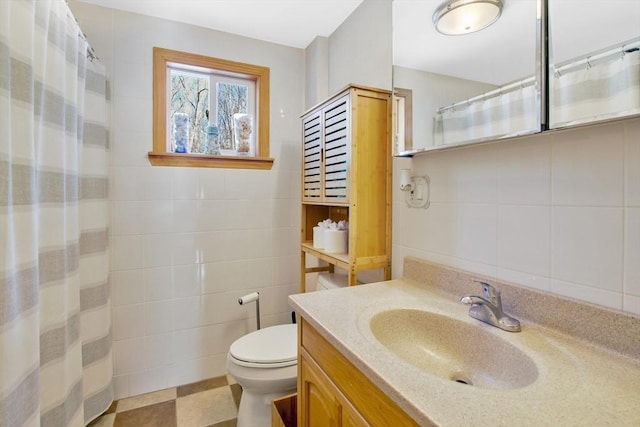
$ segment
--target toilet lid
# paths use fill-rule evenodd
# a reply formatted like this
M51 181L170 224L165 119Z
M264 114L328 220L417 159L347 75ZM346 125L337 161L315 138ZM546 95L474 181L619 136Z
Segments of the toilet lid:
M297 362L297 329L296 324L287 324L264 328L248 334L235 341L231 346L229 351L232 357L240 361L252 364L269 364L288 365Z

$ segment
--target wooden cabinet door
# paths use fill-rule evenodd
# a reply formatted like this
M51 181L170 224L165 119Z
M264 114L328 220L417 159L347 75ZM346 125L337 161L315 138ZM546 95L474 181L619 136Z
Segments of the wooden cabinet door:
M343 427L369 427L370 425L356 409L347 401L343 404Z
M351 160L351 131L350 91L322 107L308 113L302 118L303 144L303 153L302 168L303 172L302 189L302 201L313 203L328 203L342 205L348 204L349 186L349 167Z
M322 372L310 362L302 355L299 357L299 396L298 400L299 404L298 411L299 415L298 424L301 427L342 427L342 407L330 384Z
M305 353L301 352L299 360L300 365L299 408L299 425L306 427L368 427L370 426L329 378L323 370Z

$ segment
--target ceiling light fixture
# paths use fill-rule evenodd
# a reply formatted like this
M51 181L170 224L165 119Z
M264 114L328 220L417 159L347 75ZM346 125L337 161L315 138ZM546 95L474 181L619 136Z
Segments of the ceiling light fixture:
M448 0L440 5L434 13L432 18L437 31L446 35L460 35L467 34L481 30L493 24L500 16L502 12L503 4L503 0Z

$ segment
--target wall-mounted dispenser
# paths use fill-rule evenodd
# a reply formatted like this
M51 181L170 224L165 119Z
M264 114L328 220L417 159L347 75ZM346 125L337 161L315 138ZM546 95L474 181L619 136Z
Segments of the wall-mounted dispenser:
M400 174L400 187L401 191L411 191L413 188L410 173L410 169L401 169Z
M428 176L411 176L411 172L410 169L400 169L400 190L405 193L405 201L408 207L413 208L428 208L430 203L430 181Z

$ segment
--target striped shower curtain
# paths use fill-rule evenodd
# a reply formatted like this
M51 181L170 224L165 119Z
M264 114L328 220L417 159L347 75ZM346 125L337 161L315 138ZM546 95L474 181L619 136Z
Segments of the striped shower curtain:
M442 107L434 116L434 142L435 146L464 143L533 133L539 130L540 124L540 113L537 83L535 76L531 76L520 81L512 83L465 101L462 101L451 106Z
M0 0L0 426L83 426L105 410L113 400L110 302L108 276L108 86L102 66L87 58L88 45L63 0Z
M554 128L631 115L640 114L640 37L619 46L560 65L554 66L550 74L550 126Z

